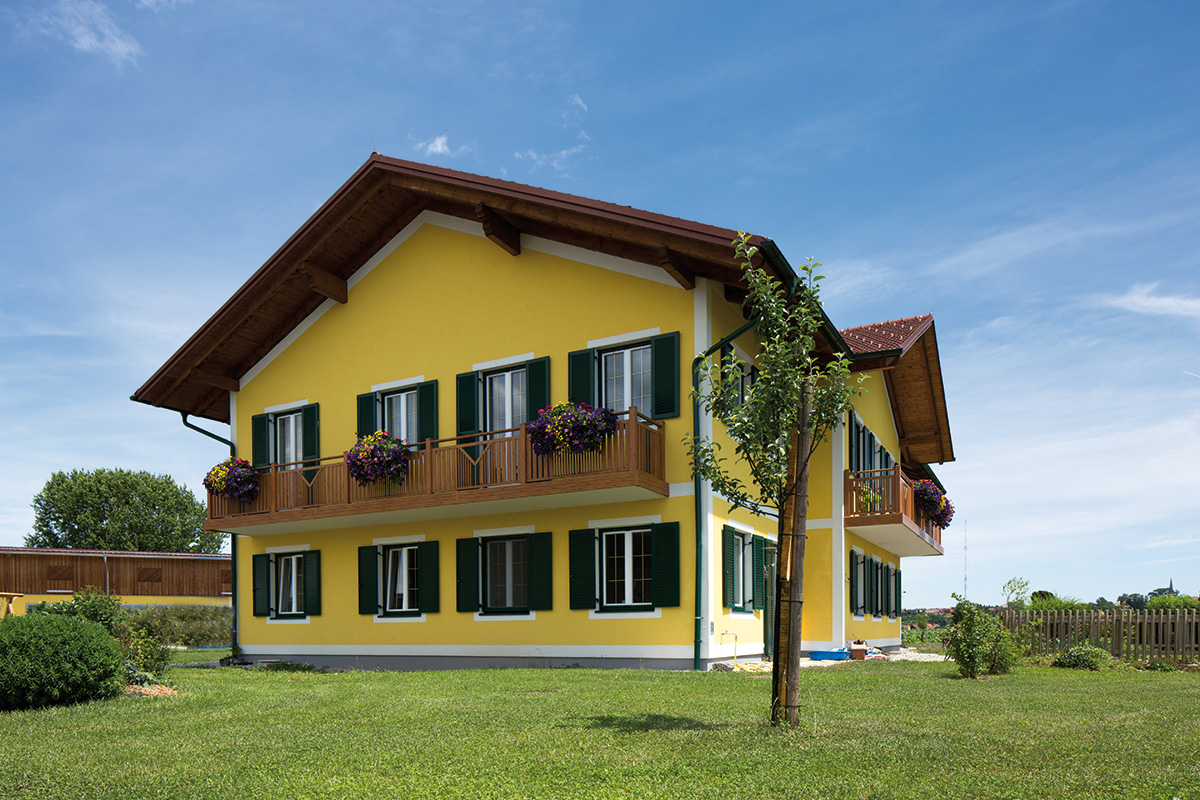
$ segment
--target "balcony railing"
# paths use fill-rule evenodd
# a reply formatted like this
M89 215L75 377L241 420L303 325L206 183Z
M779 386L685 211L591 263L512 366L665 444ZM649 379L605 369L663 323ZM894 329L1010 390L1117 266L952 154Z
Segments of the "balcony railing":
M407 476L400 482L382 482L361 486L349 476L344 454L288 464L273 464L261 470L258 496L252 503L240 503L223 495L208 493L208 520L259 517L245 523L272 522L278 518L303 519L454 504L479 500L498 500L575 491L638 486L666 495L664 437L662 424L631 409L618 415L616 430L596 453L535 455L526 426L423 442L409 451Z
M923 536L941 552L942 528L932 522L917 505L911 481L902 474L900 464L890 468L858 471L846 471L844 488L845 526L860 532L873 526L892 525L902 525Z

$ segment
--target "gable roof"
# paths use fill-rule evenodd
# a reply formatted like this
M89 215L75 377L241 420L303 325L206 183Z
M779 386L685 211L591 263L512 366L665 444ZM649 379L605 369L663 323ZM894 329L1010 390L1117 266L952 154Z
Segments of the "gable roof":
M728 299L737 300L744 285L731 242L737 231L525 185L373 154L348 181L289 238L188 341L131 396L133 400L221 422L229 422L228 392L239 390L239 379L326 299L347 302L346 280L425 209L479 222L487 238L514 255L519 254L522 233L660 267L685 289L693 288L698 275L726 284ZM754 260L789 286L795 273L769 239L751 237L761 250Z
M851 370L857 372L881 369L899 438L901 462L907 465L953 462L954 456L934 323L932 313L918 316L843 329L839 331L852 352Z

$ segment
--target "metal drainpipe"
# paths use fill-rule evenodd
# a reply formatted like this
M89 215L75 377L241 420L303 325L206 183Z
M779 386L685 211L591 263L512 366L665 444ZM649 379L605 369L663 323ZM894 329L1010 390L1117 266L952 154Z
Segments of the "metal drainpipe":
M237 542L236 534L230 533L231 547L231 604L232 616L231 643L235 653L238 646L238 618L237 611L238 607L237 596L238 563ZM233 441L226 439L189 422L187 412L180 411L182 423L186 427L229 446L231 458L235 458L237 454L236 445Z
M695 671L701 671L702 619L702 602L701 589L703 578L702 558L704 539L701 494L703 481L693 468L696 549L695 602L695 630L693 667ZM692 361L693 403L693 442L698 441L700 436L700 407L698 396L700 387L699 366L707 358L752 328L757 320L752 317L747 323L733 333L720 340ZM787 302L792 300L800 282L794 277L795 273L772 240L766 239L759 247L765 259L772 264L781 275L785 273L794 276L787 288Z

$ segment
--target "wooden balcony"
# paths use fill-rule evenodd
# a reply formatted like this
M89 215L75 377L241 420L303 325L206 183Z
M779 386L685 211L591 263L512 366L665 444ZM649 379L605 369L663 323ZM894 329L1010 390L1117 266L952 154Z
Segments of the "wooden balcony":
M535 455L526 426L426 442L410 451L407 475L401 483L387 482L361 486L349 476L344 454L312 461L270 465L259 475L259 494L254 502L244 504L209 492L206 530L262 534L384 524L416 520L497 513L554 507L618 502L667 496L663 425L631 409L618 415L617 429L597 453Z
M899 556L941 555L944 551L941 543L942 529L927 518L916 505L912 482L902 474L899 464L890 468L852 472L847 469L844 481L844 528Z

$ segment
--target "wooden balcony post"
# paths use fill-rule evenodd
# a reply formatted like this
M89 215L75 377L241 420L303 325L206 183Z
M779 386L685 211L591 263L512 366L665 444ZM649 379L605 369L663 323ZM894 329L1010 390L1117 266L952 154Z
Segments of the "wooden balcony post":
M519 427L519 440L517 458L518 483L523 484L528 483L528 471L527 466L530 462L529 453L528 453L530 445L527 433L527 424L522 422Z
M424 443L425 465L426 474L425 477L426 484L425 493L431 496L434 492L435 477L433 459L433 439L427 438Z
M637 433L637 406L631 405L628 410L628 416L626 422L626 442L628 469L631 474L636 473L637 463L637 448L639 444Z
M896 463L893 467L893 474L891 480L893 490L892 495L893 499L891 505L890 513L903 512L902 478L900 464Z

